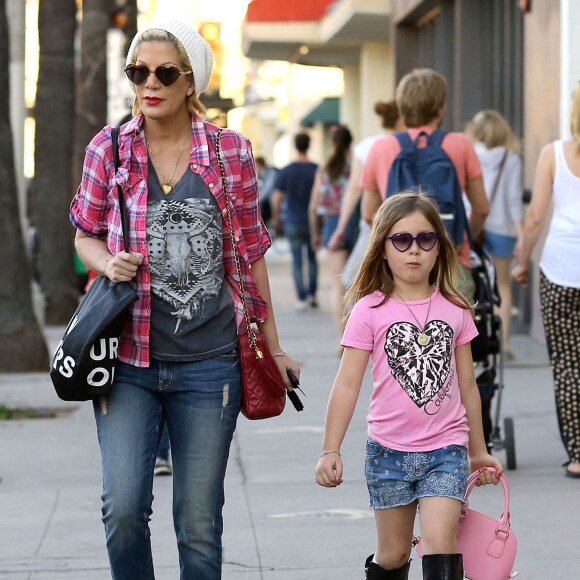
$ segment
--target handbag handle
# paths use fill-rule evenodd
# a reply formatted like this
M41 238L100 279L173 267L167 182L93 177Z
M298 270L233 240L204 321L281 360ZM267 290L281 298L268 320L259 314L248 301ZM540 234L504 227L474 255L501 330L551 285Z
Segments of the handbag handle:
M227 219L235 265L243 308L243 312L245 324L248 335L248 341L251 349L255 351L256 358L262 359L264 356L257 344L257 340L255 332L251 324L244 286L239 250L235 241L231 211L231 202L226 180L225 167L222 159L220 146L222 129L220 128L217 133L215 145L216 153L221 176L222 186L224 193Z
M498 527L495 533L502 532L509 535L510 519L509 505L510 501L510 495L508 482L503 474L499 476L499 480L502 486L504 495L504 509L498 521ZM466 492L461 510L461 515L463 518L467 514L469 507L469 497L480 474L485 471L489 471L491 473L496 473L495 469L491 467L485 467L473 472L468 479Z
M120 185L117 182L117 189L118 193L122 235L123 235L124 251L129 253L129 225L124 198L124 194ZM113 144L115 175L119 167L118 133L119 132L118 127L112 127L111 136Z

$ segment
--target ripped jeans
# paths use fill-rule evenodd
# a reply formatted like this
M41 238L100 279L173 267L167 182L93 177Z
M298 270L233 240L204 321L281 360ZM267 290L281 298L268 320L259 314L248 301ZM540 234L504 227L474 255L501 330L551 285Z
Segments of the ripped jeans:
M174 363L152 360L150 368L141 368L121 363L117 364L114 387L105 401L95 400L94 406L103 470L102 518L105 526L107 547L113 580L154 580L149 524L152 512L154 463L164 424L168 425L173 461L173 511L182 580L217 580L221 579L224 481L229 451L240 407L241 390L238 352L232 352L214 358L196 362Z

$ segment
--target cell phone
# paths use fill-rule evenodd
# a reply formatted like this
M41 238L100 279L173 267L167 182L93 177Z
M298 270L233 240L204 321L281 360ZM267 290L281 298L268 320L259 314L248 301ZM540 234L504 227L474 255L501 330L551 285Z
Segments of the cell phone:
M304 410L304 406L297 393L296 390L300 390L304 395L304 393L300 387L300 384L296 375L291 369L287 369L287 375L290 381L292 386L292 390L287 390L287 394L289 399L298 413L299 412Z

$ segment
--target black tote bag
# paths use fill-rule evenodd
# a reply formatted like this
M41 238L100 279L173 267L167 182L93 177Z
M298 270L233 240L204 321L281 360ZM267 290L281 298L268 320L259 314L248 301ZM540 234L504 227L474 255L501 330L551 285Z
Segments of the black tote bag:
M129 306L137 300L138 295L129 282L116 283L104 276L99 276L89 288L67 326L64 335L57 348L51 363L50 377L58 397L66 401L88 401L108 394L113 382L115 365L118 358L118 348L123 318ZM117 185L125 251L129 252L128 229L128 219L121 187ZM119 162L117 141L118 129L113 127L112 136L116 171Z

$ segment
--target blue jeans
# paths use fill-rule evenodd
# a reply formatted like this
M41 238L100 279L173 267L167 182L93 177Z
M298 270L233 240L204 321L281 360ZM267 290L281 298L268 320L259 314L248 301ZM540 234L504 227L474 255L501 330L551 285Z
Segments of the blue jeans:
M167 461L169 461L170 443L168 430L166 425L164 425L161 438L156 455L157 458Z
M308 296L315 297L317 290L317 283L318 269L316 260L316 256L310 245L310 234L308 226L302 226L290 224L285 226L285 233L289 241L293 263L293 275L296 292L298 299L302 301L306 300ZM303 270L304 268L304 252L306 251L308 263L308 289L305 284Z
M154 462L164 423L168 426L171 441L173 465L173 515L179 553L181 580L217 580L221 579L224 482L227 460L240 406L241 386L238 353L233 352L207 360L183 363L170 363L152 360L149 368L141 368L121 363L117 365L114 386L105 403L96 399L94 406L103 470L102 518L105 526L107 547L113 580L154 580L149 523L152 512Z

